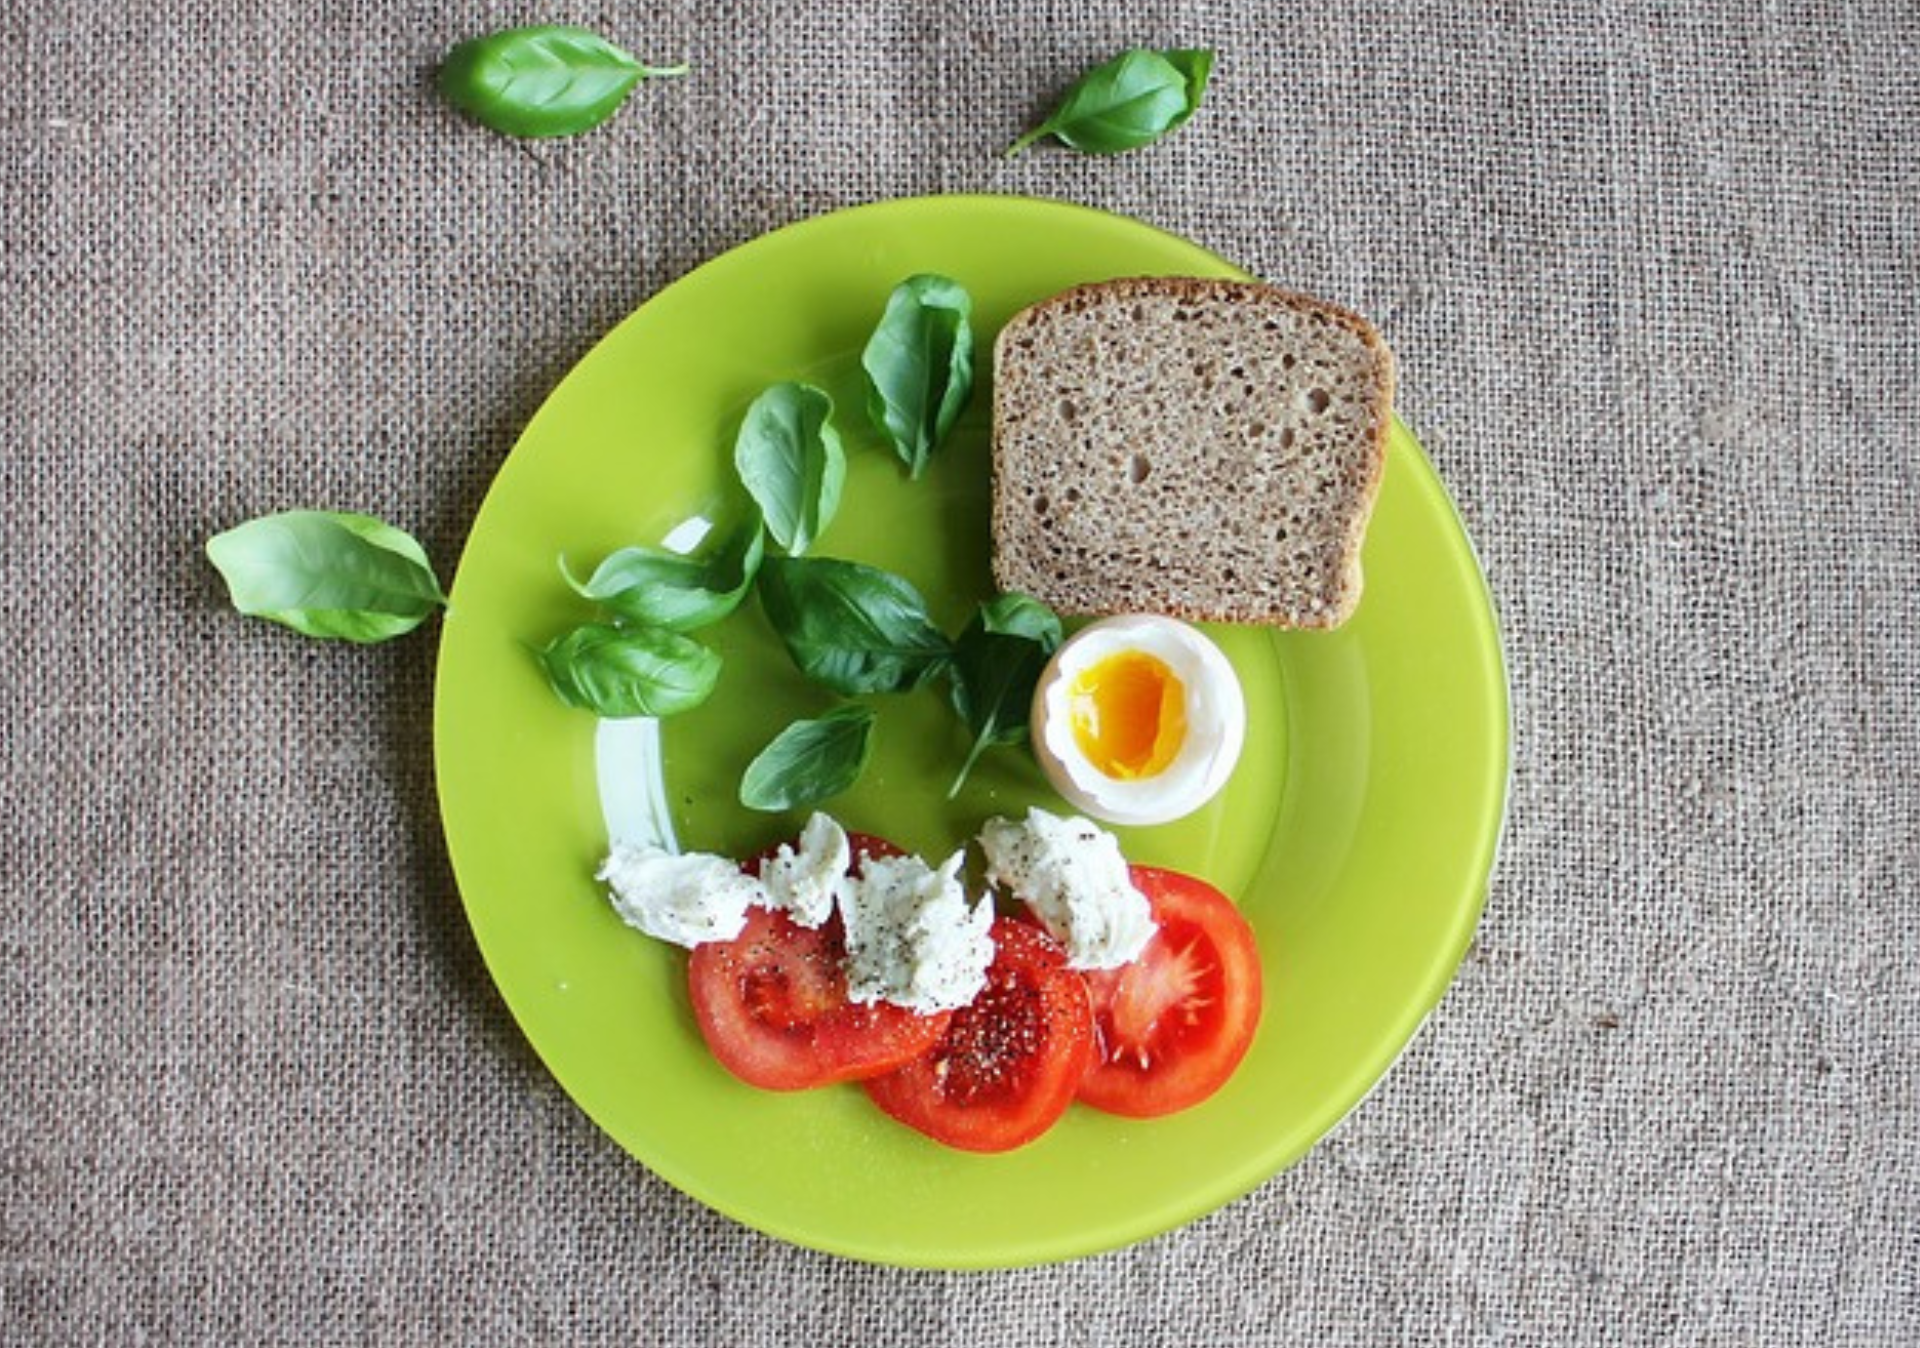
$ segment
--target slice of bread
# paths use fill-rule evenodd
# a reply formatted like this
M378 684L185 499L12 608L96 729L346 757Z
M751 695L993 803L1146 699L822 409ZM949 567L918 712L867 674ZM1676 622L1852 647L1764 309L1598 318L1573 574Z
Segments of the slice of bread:
M1393 356L1368 322L1338 307L1262 284L1198 278L1143 278L1084 285L1031 306L1005 324L995 348L992 536L994 577L1002 589L1026 592L1065 614L1161 613L1193 620L1313 628L1335 627L1353 613L1361 591L1360 549L1383 469L1394 387Z

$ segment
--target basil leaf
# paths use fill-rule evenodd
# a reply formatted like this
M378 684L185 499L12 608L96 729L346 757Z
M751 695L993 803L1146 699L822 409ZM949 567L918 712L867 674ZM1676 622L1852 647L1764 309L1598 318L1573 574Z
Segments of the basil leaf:
M1057 108L1040 125L1017 140L1005 153L1010 158L1049 133L1072 147L1090 153L1111 154L1152 144L1185 122L1199 106L1210 76L1214 53L1205 49L1150 50L1132 49L1085 73L1068 91Z
M1049 656L1063 638L1063 626L1058 616L1042 602L1020 592L1005 592L982 604L969 628L969 633L978 633L993 637L1009 637L1042 644Z
M844 704L816 719L795 721L777 735L746 768L738 796L743 807L763 811L781 811L812 806L842 792L856 781L870 757L874 711L858 704Z
M1159 54L1184 75L1187 81L1186 107L1166 130L1171 131L1189 119L1201 102L1208 86L1215 56L1211 49L1163 49Z
M882 318L865 347L861 363L866 378L868 413L874 425L889 441L914 480L921 476L931 452L943 441L971 397L973 382L973 338L970 325L971 299L964 287L944 276L923 273L906 279L892 291Z
M562 25L542 25L510 29L461 43L452 49L439 71L439 87L450 102L493 130L520 137L570 136L604 122L643 78L686 75L688 66L650 67L588 29Z
M383 641L412 630L446 601L422 547L406 533L368 516L344 512L292 511L258 518L209 539L205 553L226 581L232 602L240 612L272 621L314 637L368 643Z
M584 583L573 576L562 559L561 570L569 585L584 598L596 602L625 622L686 632L719 620L735 610L751 585L763 558L764 536L758 519L734 533L711 557L702 559L645 547L627 547L610 554Z
M986 748L1017 743L1027 736L1034 690L1048 659L1063 639L1061 620L1046 606L1023 594L1007 593L986 602L955 644L949 691L951 704L973 737L967 756L947 795L955 797Z
M800 383L782 383L766 389L748 409L735 441L735 464L739 477L761 511L767 530L784 551L796 555L806 552L837 512L845 475L845 458L841 440L831 424L833 401L823 390Z
M906 580L874 567L838 559L769 557L761 569L758 588L763 609L797 667L809 677L842 694L896 692L918 687L947 663L952 647L930 620L923 598Z
M722 660L715 652L685 636L660 628L586 624L572 630L536 653L555 693L570 705L589 710L605 718L662 717L690 709L707 700L717 681Z

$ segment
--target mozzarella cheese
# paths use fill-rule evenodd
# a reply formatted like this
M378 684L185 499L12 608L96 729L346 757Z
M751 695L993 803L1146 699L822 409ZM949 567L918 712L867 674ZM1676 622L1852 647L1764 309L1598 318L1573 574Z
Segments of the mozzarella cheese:
M609 886L612 905L624 921L652 937L690 948L707 942L731 940L744 928L748 908L766 903L766 887L728 858L698 853L676 854L655 846L616 843L596 876Z
M616 843L598 872L620 917L647 935L686 947L738 937L753 906L787 911L800 926L819 927L838 909L846 935L848 996L857 1003L887 1001L925 1014L969 1005L984 987L995 948L990 934L995 914L990 896L970 903L960 876L965 854L957 851L936 869L915 856L864 858L858 872L850 872L850 843L842 827L820 812L810 818L795 845L782 845L756 878L724 856L672 852L650 844ZM1027 902L1039 922L1066 947L1070 967L1086 970L1116 968L1137 958L1155 930L1148 900L1133 886L1115 838L1084 818L1060 819L1035 807L1022 822L991 819L978 837L988 862L986 878Z
M609 885L612 904L624 921L653 937L687 947L738 937L752 906L786 911L802 926L819 927L838 909L845 932L849 997L856 1002L888 1001L924 1014L968 1005L984 986L994 951L990 931L994 915L990 899L969 906L959 875L964 855L957 852L936 870L917 857L865 858L859 873L849 873L850 843L843 829L827 815L815 813L794 845L782 845L755 878L726 857L699 853L676 854L652 845L615 844L596 877Z
M847 973L850 999L857 1002L887 1001L924 1013L966 1006L984 987L995 949L989 933L994 915L990 899L969 907L959 875L964 855L958 851L936 870L917 857L866 858L859 873L848 877L839 894L848 952Z
M1038 921L1067 948L1069 967L1083 970L1112 969L1136 960L1156 930L1148 900L1132 883L1116 838L1084 818L1061 819L1035 807L1021 823L998 818L987 821L978 838L988 862L986 879L1025 901Z
M815 811L798 837L798 848L783 843L760 870L768 906L785 910L798 925L811 929L820 927L833 913L839 888L850 866L850 845L844 830L828 815Z

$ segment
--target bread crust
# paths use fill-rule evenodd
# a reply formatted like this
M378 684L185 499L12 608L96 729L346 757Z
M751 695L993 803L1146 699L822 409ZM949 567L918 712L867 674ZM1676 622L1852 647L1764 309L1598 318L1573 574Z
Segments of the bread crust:
M1264 283L1193 277L1136 277L1076 286L1022 310L1003 327L995 342L993 538L995 582L1075 615L1151 610L1194 620L1329 629L1351 617L1363 587L1359 555L1383 473L1395 385L1393 355L1370 322L1340 305ZM1170 356L1186 362L1177 373L1159 369ZM1231 371L1212 367L1224 353Z

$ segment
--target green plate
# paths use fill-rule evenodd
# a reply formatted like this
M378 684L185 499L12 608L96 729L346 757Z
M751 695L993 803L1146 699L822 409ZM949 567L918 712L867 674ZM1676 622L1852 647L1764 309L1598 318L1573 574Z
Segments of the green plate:
M616 547L739 518L745 503L730 475L732 436L745 406L769 383L802 377L832 392L852 463L841 512L816 550L884 565L912 579L951 631L989 589L987 387L920 483L910 483L865 424L856 358L894 283L919 270L951 274L974 294L981 348L1016 309L1075 283L1130 274L1241 275L1220 257L1137 222L1055 202L995 197L943 197L888 202L813 219L748 243L664 289L604 339L550 396L501 470L474 524L444 623L436 697L436 760L444 823L462 897L489 969L522 1029L562 1086L622 1147L671 1184L740 1222L795 1243L882 1263L952 1267L1032 1265L1112 1249L1187 1222L1252 1189L1303 1154L1376 1083L1445 989L1476 926L1495 852L1508 776L1508 693L1484 577L1444 489L1414 439L1397 424L1365 554L1366 597L1346 628L1318 634L1215 628L1249 695L1249 747L1227 791L1201 813L1169 826L1121 832L1130 857L1203 875L1237 898L1258 935L1269 993L1263 1021L1247 1061L1217 1097L1172 1119L1129 1121L1077 1107L1038 1143L999 1157L947 1151L883 1117L855 1086L779 1095L738 1084L704 1050L684 990L685 955L621 925L592 874L649 775L642 760L599 762L597 722L553 697L528 651L588 615L555 569L563 552L582 570ZM752 604L703 635L727 660L719 690L705 707L663 724L664 818L685 847L742 855L790 832L798 820L747 813L734 802L741 768L777 728L832 701L798 677ZM874 760L861 783L831 804L837 818L937 859L992 815L1057 802L1023 749L994 750L957 801L944 799L964 744L935 691L882 700Z

